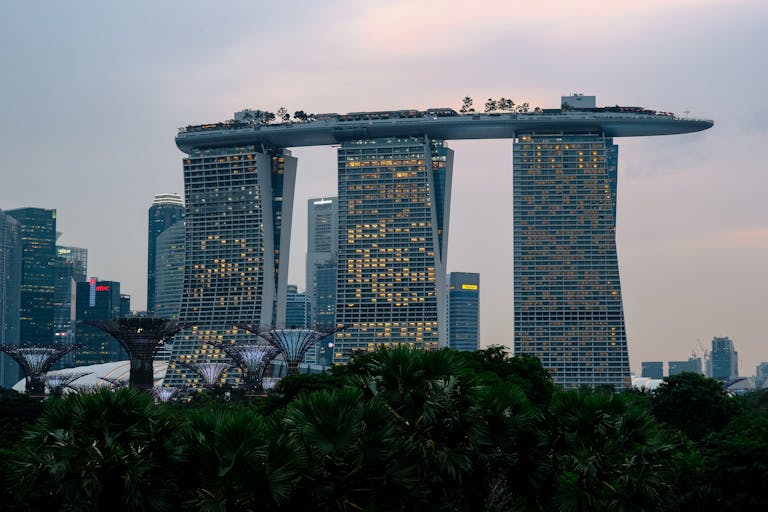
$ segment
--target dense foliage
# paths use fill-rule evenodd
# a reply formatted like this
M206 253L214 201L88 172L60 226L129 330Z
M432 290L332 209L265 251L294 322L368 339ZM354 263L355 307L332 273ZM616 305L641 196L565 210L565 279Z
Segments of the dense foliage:
M0 511L113 511L417 511L768 510L768 500L760 487L768 478L768 401L763 394L744 399L728 397L716 382L690 373L668 378L653 395L597 389L564 390L557 388L535 358L511 357L499 346L472 353L387 349L355 358L355 362L322 376L299 375L284 379L270 396L250 401L245 395L231 394L229 402L216 397L187 404L155 405L150 395L129 389L49 399L44 406L9 391L0 395L0 422L3 428Z

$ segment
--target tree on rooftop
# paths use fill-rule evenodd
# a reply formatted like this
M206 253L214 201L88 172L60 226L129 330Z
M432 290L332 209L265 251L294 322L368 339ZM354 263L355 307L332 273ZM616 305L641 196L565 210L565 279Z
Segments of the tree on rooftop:
M475 112L474 108L472 108L473 102L472 98L468 96L467 96L463 98L462 102L462 106L460 110L460 113L464 114L473 113Z

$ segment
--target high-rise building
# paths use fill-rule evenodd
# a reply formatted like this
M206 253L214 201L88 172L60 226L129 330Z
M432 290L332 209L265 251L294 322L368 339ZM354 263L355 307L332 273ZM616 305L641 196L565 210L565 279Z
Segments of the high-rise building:
M346 362L355 350L373 350L380 345L406 345L421 349L435 349L448 345L445 273L453 153L442 141L411 136L344 141L338 151L339 234L336 321L345 328L336 335L333 362Z
M22 208L4 212L17 220L19 225L22 253L22 267L20 317L20 341L22 345L49 345L54 338L54 305L56 266L56 210L36 208Z
M738 377L738 354L735 349L733 342L729 337L714 337L712 341L712 349L710 354L711 362L711 373L710 377L717 379L728 380Z
M179 321L193 325L175 337L166 383L176 386L191 382L196 378L179 362L199 362L226 358L224 354L204 343L228 340L255 341L255 336L235 327L242 323L285 326L287 278L291 220L296 168L296 160L287 150L262 152L263 148L234 146L190 151L184 162L185 195L186 255L184 280Z
M668 375L671 376L686 372L702 374L702 362L700 358L691 357L686 361L668 361Z
M305 293L299 293L296 285L287 285L286 317L285 324L287 328L308 328L310 321L310 306L309 299Z
M78 344L82 344L83 348L73 352L72 363L75 367L117 361L127 358L127 355L118 342L109 335L97 328L86 324L90 320L108 320L121 317L123 301L120 291L120 283L113 281L104 281L92 276L88 281L77 283L76 302L76 339Z
M18 222L12 217L0 211L0 344L19 345L20 340L19 335L22 264L22 249ZM4 353L0 353L0 386L10 388L18 381L20 372L17 364L11 357Z
M185 248L185 229L183 221L179 221L160 234L156 240L155 293L154 315L160 318L178 319L184 280Z
M449 277L449 345L452 350L471 351L478 350L480 334L479 319L479 302L480 286L478 273L452 272Z
M335 326L336 290L336 262L338 246L338 197L330 198L317 198L308 200L308 226L306 276L306 294L310 300L311 318L310 326L321 329Z
M148 263L147 286L147 310L150 314L154 312L156 299L156 270L157 238L166 230L183 219L184 215L184 205L181 197L175 193L156 194L148 212Z
M55 265L54 318L54 342L75 343L75 329L76 305L75 301L76 291L76 283L87 281L87 249L75 247L56 246L57 257ZM64 359L73 354L69 353Z
M515 353L535 355L551 371L554 381L567 387L586 385L611 385L617 388L629 387L630 381L629 362L616 249L616 195L618 148L602 131L571 133L560 130L519 132L514 144L513 160L514 276L514 333Z
M663 379L663 361L645 361L640 364L642 364L641 377L653 379Z
M756 368L755 380L757 388L763 388L768 387L768 362L763 362L758 364Z

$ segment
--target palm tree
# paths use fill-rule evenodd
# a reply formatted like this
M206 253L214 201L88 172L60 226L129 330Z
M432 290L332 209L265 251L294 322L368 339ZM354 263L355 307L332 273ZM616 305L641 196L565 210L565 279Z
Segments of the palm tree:
M181 460L181 450L171 438L177 427L155 408L152 397L138 390L122 389L117 391L103 390L87 395L71 394L62 399L52 399L39 421L26 438L26 449L18 462L19 490L28 489L32 503L44 498L48 503L37 508L55 510L62 507L80 511L114 510L119 511L169 510L176 492L173 472Z

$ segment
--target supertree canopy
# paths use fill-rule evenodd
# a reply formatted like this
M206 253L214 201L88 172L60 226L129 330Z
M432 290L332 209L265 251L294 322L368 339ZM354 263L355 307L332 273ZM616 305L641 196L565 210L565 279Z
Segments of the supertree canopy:
M27 393L37 396L43 396L45 392L45 383L43 379L45 375L56 362L63 356L72 351L82 347L82 345L74 344L70 345L36 346L22 347L4 344L0 346L0 351L4 352L14 359L20 365L26 381L26 389Z
M58 373L46 374L43 378L45 385L48 389L49 395L61 395L65 388L76 389L71 384L75 381L83 377L91 374L93 372L72 372L70 373Z
M185 365L194 370L202 377L207 387L212 387L216 385L220 379L224 371L230 367L229 363L213 362L204 362L202 363L185 363Z
M333 335L335 331L320 332L312 329L265 329L250 325L240 325L239 327L257 334L271 345L279 350L283 356L288 367L288 374L293 374L298 373L298 366L306 353L313 345L323 339Z
M154 395L159 402L168 402L176 396L179 392L181 388L171 387L155 386L152 391Z
M100 329L115 338L123 347L129 355L130 363L130 371L129 386L148 390L152 389L154 373L153 362L155 356L165 342L186 326L174 320L151 318L128 317L104 321L89 321L84 323Z

